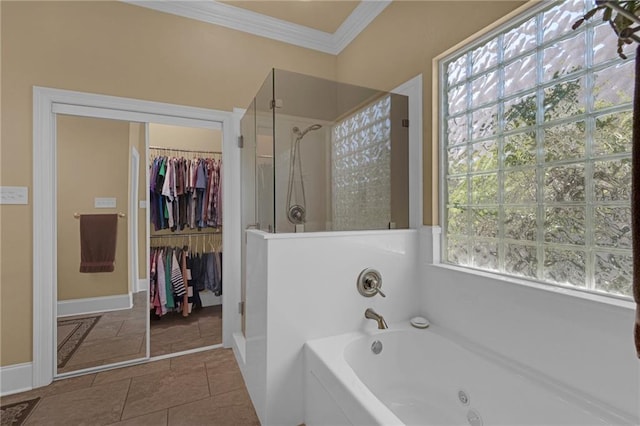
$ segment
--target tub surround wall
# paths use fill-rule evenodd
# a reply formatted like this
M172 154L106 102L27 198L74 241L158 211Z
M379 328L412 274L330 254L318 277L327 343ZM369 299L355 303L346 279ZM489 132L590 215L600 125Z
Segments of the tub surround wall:
M634 313L630 302L604 303L570 295L562 290L552 291L512 283L507 280L479 274L474 274L432 264L433 259L438 260L439 227L425 227L420 233L420 248L419 275L421 284L419 294L421 311L431 322L475 343L534 369L551 378L600 400L630 417L640 419L638 404L640 400L640 364L635 356L632 340L632 328Z
M376 329L376 322L364 319L364 312L369 306L385 317L388 323L406 320L420 311L415 296L419 290L416 278L417 231L412 230L328 233L282 234L269 234L258 231L247 231L247 264L252 265L247 272L247 313L246 364L238 357L244 378L261 423L267 425L299 424L304 421L304 367L303 346L306 341L356 330ZM366 298L357 293L356 280L360 271L371 266L382 273L385 298L378 296Z
M246 285L247 289L246 308L245 360L239 357L236 349L236 356L255 409L262 422L266 408L267 356L267 315L268 241L261 232L248 231L246 235L247 257Z

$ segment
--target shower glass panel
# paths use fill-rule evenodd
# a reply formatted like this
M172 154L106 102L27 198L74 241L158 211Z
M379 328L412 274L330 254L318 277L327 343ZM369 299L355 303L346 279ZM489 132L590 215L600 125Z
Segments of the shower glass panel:
M253 182L243 182L243 189L251 193L256 219L261 230L276 233L409 228L408 159L408 100L405 96L280 70L272 70L243 118L243 123L253 121L252 129L242 128L245 145L243 156L253 156L253 161L243 161L243 166L252 170L243 170L243 176L253 176ZM250 202L242 210L253 209Z

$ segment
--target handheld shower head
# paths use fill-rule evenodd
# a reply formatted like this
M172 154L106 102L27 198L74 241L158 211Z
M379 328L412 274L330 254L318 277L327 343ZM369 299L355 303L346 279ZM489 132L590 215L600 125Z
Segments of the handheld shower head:
M292 131L296 134L299 139L301 139L310 131L314 131L319 129L323 126L319 124L314 124L301 131L300 130L297 126L292 128Z
M293 224L297 225L304 224L306 220L306 204L304 183L302 167L302 161L300 149L300 144L303 138L308 132L320 129L323 126L319 124L313 124L302 131L296 126L291 129L296 138L292 141L289 165L289 178L287 196L287 216L289 221ZM301 191L301 200L296 203L292 203L292 198L294 186L294 182L296 175L296 167L299 180L299 187Z

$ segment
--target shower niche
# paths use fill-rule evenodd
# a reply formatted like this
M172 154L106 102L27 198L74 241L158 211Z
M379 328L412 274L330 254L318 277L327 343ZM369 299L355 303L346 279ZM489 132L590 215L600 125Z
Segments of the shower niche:
M245 227L276 233L388 229L409 227L409 183L408 100L406 96L328 80L282 70L273 69L269 74L241 119L242 149L242 222Z

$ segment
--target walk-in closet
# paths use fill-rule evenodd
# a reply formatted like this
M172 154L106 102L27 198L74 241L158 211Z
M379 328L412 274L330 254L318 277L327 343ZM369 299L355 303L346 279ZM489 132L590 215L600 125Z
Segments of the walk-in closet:
M217 130L153 124L149 125L148 177L148 199L150 238L148 275L149 279L150 357L172 354L222 343L222 255L222 188L223 174L222 151L222 132Z

